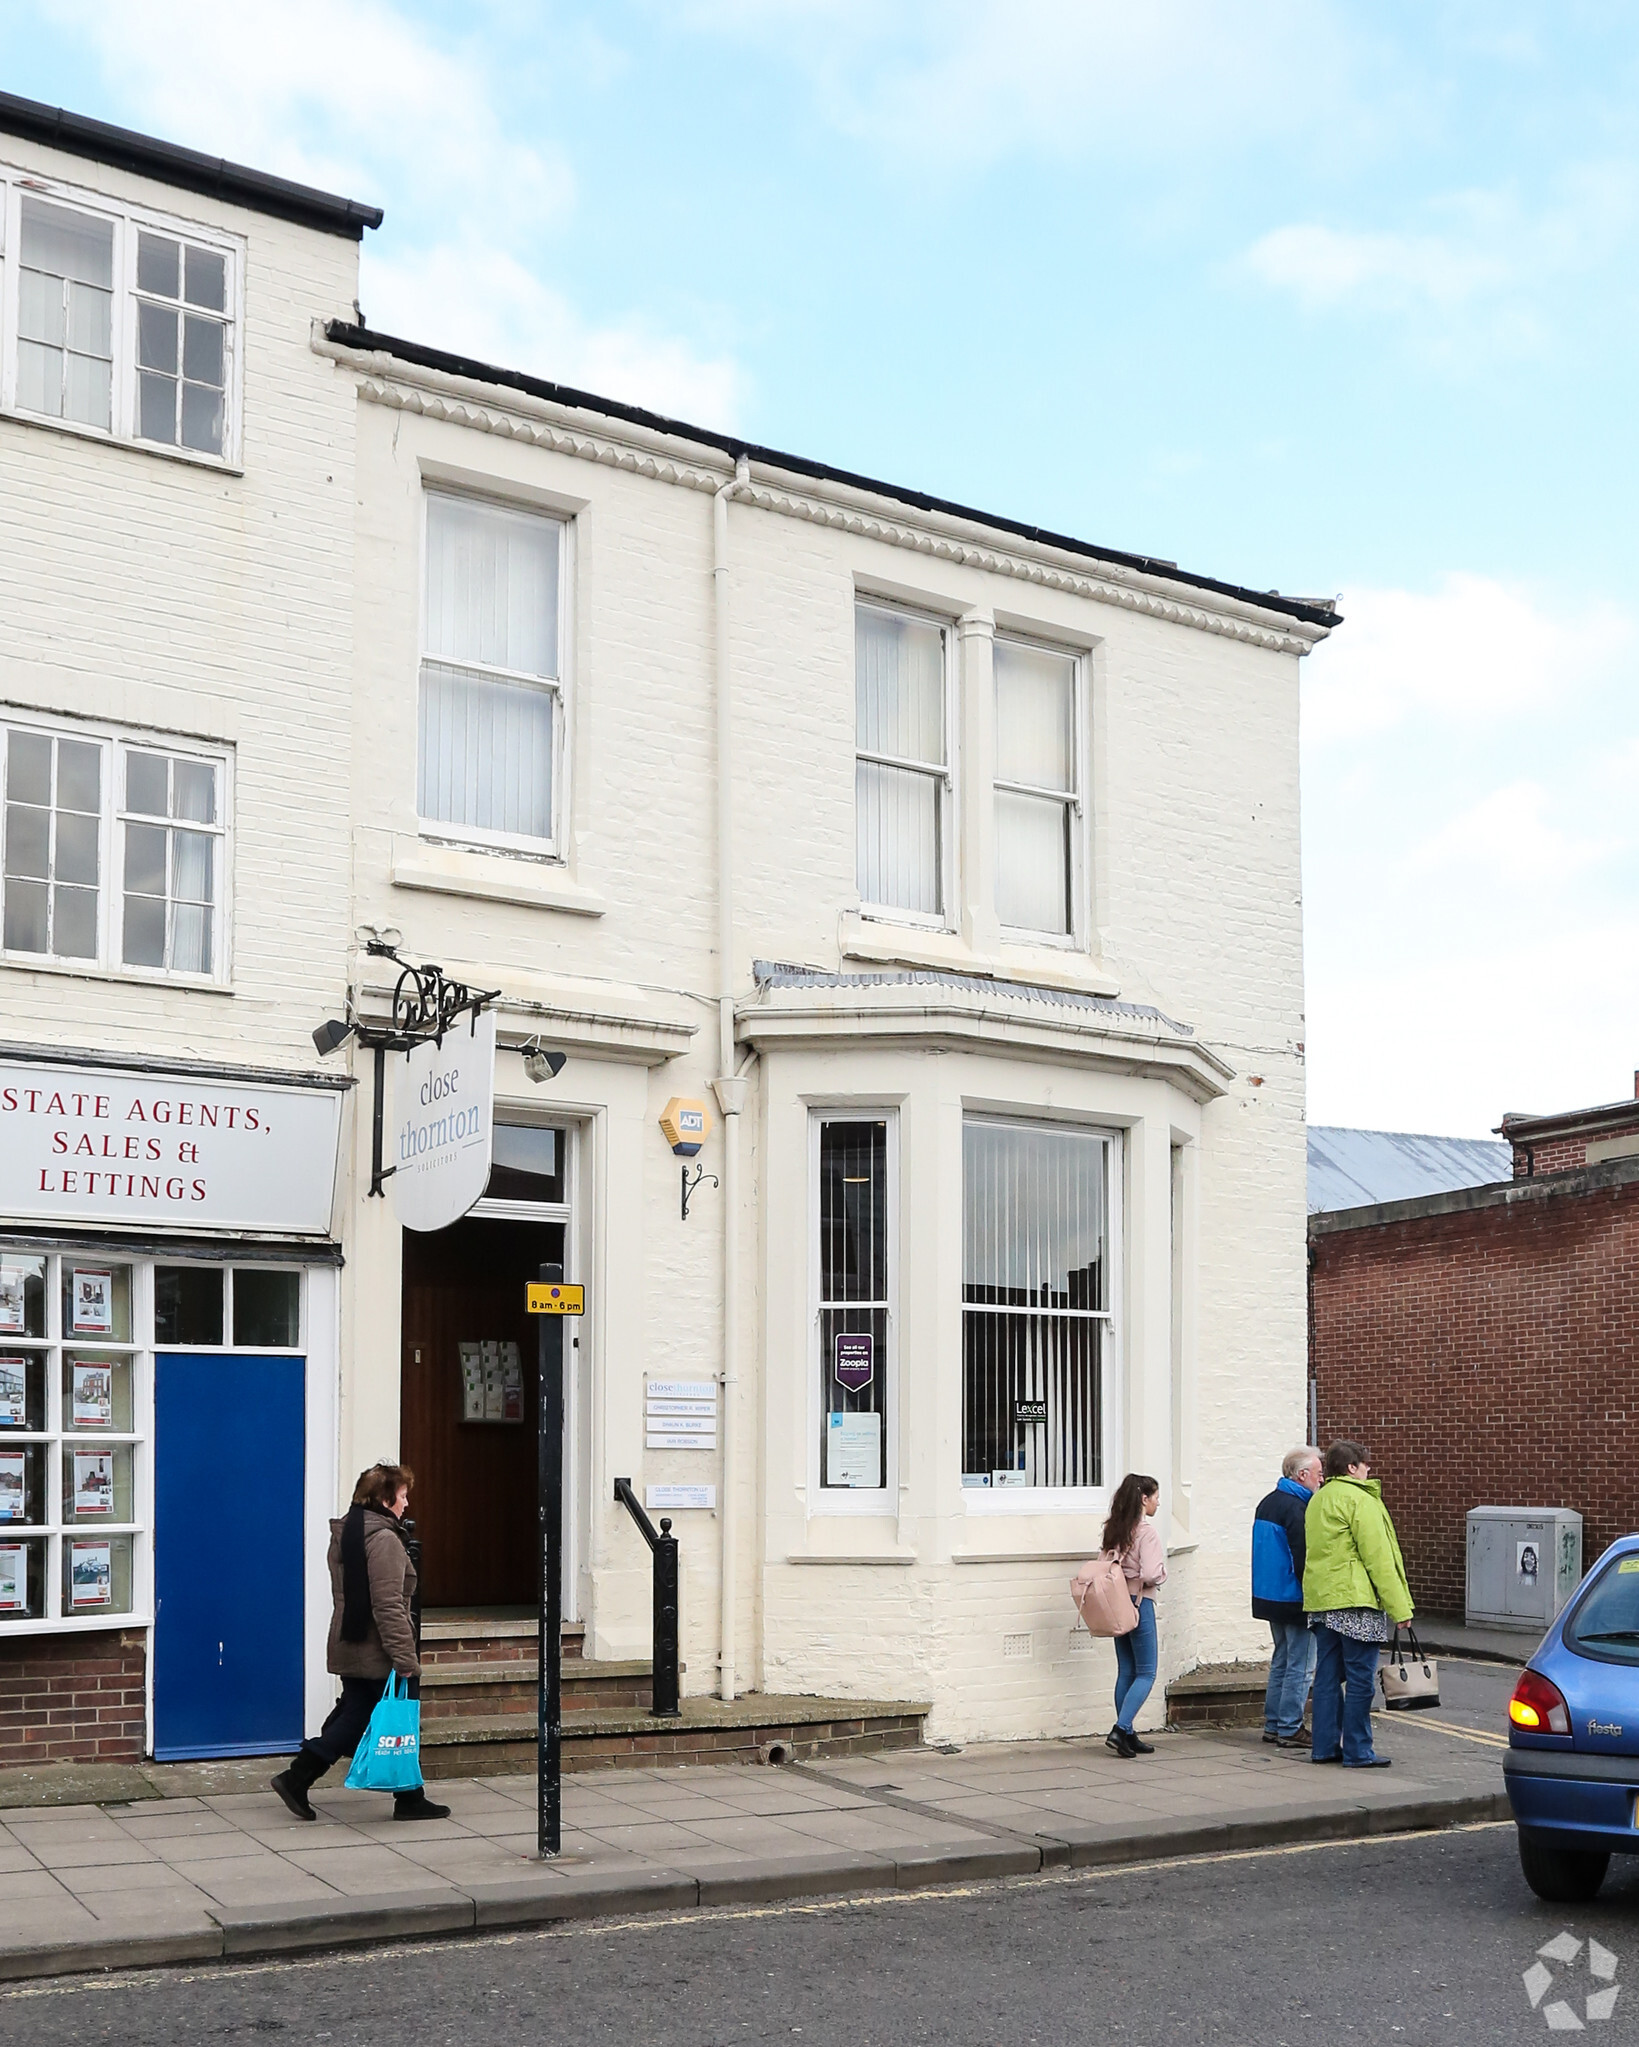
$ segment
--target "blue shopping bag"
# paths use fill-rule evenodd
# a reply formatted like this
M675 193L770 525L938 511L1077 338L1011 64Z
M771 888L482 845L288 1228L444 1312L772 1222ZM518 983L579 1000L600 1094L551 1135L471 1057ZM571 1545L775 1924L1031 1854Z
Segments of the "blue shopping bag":
M409 1696L409 1680L392 1673L356 1751L345 1781L347 1788L397 1792L414 1790L423 1783L419 1758L419 1700Z

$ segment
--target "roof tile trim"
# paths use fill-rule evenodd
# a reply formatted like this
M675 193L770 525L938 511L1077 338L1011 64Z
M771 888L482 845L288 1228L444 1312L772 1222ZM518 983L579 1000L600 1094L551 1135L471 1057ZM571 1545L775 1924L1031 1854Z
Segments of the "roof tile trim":
M876 987L934 986L957 993L995 996L1014 1001L1031 1001L1154 1023L1185 1040L1196 1036L1193 1027L1170 1018L1156 1007L1124 1003L1074 990L953 973L945 970L909 968L902 971L843 973L759 960L753 962L753 976L759 988L862 989Z
M385 215L380 209L62 109L0 91L0 134L19 136L175 186L313 228L361 240L364 228L379 228Z
M715 450L736 464L742 459L791 476L831 484L916 510L1021 539L1037 547L1097 563L1119 577L1122 571L1216 596L1313 629L1300 636L1269 637L1266 643L1301 653L1343 621L1331 607L1269 591L1257 591L1180 569L1173 562L1125 553L717 432L579 389L432 348L356 324L333 319L325 329L326 340L336 350L376 359L382 372L394 361L459 381L517 393L543 403L623 423L704 450ZM1259 629L1156 597L1118 582L1094 594L1137 607L1175 612L1189 622L1251 640L1264 638ZM766 486L754 484L737 493L756 503L764 496ZM388 405L400 402L388 387L368 393ZM789 509L810 517L799 498L786 505L770 503L768 509ZM958 556L974 552L958 539L948 549ZM704 481L680 472L676 480L702 488ZM843 513L838 523L849 524L854 515Z

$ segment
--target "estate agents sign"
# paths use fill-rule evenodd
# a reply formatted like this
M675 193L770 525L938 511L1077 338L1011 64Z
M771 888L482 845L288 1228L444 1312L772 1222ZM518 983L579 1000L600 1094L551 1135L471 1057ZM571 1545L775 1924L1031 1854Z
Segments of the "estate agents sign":
M420 1232L439 1230L466 1214L482 1195L491 1171L493 1087L496 1026L494 1012L458 1019L439 1043L429 1040L417 1045L397 1066L392 1137L388 1158L394 1207L402 1226Z
M0 1216L17 1221L327 1236L331 1226L343 1092L337 1088L197 1078L185 1072L148 1072L46 1061L0 1061Z

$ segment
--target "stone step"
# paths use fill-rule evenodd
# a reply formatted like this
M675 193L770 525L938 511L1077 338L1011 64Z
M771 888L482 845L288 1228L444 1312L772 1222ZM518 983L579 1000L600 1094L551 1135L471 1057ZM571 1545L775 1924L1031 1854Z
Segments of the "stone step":
M537 1710L537 1673L534 1658L522 1660L423 1665L421 1688L423 1723L458 1716L519 1716L532 1723ZM573 1712L604 1708L647 1709L652 1700L652 1668L649 1662L577 1659L563 1665L561 1691L563 1710Z
M564 1771L601 1767L683 1767L697 1763L790 1761L920 1747L928 1706L925 1702L873 1701L749 1694L731 1703L709 1698L684 1699L681 1716L663 1719L644 1710L590 1707L565 1718L562 1745ZM500 1775L526 1772L534 1768L536 1749L533 1731L525 1732L514 1714L438 1717L423 1723L422 1766L427 1777Z
M421 1633L422 1667L478 1662L489 1663L512 1661L533 1664L537 1655L538 1624L534 1617L450 1616L436 1612L423 1617ZM565 1665L584 1660L584 1627L578 1624L563 1630L561 1655Z

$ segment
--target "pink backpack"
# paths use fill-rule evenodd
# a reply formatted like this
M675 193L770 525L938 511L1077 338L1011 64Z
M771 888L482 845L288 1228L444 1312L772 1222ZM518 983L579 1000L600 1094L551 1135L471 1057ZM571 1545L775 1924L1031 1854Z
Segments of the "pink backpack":
M1085 1565L1071 1582L1072 1598L1090 1634L1101 1637L1119 1637L1137 1627L1139 1615L1130 1593L1119 1553L1105 1550Z

